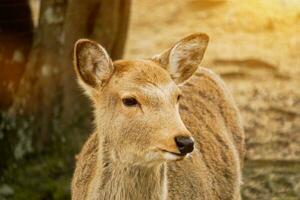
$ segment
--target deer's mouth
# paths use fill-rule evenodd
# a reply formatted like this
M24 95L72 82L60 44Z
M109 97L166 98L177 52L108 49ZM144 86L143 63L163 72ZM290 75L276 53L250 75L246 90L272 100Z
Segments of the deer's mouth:
M162 152L163 152L164 156L167 160L180 160L184 159L187 155L187 154L178 153L169 151L162 149L159 150Z

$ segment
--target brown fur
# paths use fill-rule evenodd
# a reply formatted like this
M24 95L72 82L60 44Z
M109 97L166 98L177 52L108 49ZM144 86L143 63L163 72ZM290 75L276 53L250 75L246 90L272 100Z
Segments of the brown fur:
M205 48L198 48L186 49L184 55L189 61L179 58L180 67L176 68L179 72L174 79L171 74L167 73L169 62L165 53L153 60L119 61L112 63L106 61L108 69L114 68L113 73L93 77L92 85L88 85L77 71L81 83L94 103L96 130L88 139L79 155L72 183L72 200L115 199L119 200L134 199L172 200L193 199L207 200L224 199L240 200L241 169L244 152L244 135L238 110L229 92L220 78L208 69L193 67L201 61ZM178 152L174 139L178 135L192 136L195 140L195 149L191 156L175 159L169 157L157 149L162 149L171 152ZM125 95L134 96L142 106L125 108L119 100ZM188 46L191 38L207 42L207 38L202 35L194 35L181 41ZM194 72L194 76L181 86L177 87L171 78L178 84L190 77ZM182 96L179 107L180 117L176 98L180 92ZM85 67L77 65L77 55L75 55L75 67ZM101 83L107 84L95 86L98 78ZM202 55L197 56L195 52L200 50ZM181 55L180 50L176 49L176 54Z

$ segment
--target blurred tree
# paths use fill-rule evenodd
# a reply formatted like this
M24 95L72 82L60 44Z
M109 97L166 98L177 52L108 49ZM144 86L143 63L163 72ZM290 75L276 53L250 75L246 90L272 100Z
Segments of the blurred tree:
M38 158L40 162L47 162L46 158L55 157L55 168L59 170L54 173L65 173L57 165L62 163L68 168L67 173L71 175L74 162L74 156L91 129L91 118L90 108L86 98L80 92L77 85L72 64L72 53L74 42L80 38L88 38L96 40L103 45L114 59L118 59L122 56L125 44L130 10L130 0L48 0L41 1L40 8L39 23L34 33L32 42L30 34L23 42L27 45L24 49L24 64L28 55L28 61L16 93L13 97L13 104L7 109L11 103L0 103L3 107L0 117L0 144L1 148L0 153L2 158L0 166L0 181L6 184L10 184L14 181L21 182L22 178L20 180L10 179L11 174L20 174L15 171L20 169L20 165L35 164L34 158ZM27 19L31 18L29 7L26 0L15 0L24 6L18 8L23 12L27 12ZM33 27L31 20L25 21L20 20L28 33L32 33ZM33 173L30 168L23 167L20 177L29 172ZM8 16L12 15L16 18L10 6L6 12ZM17 183L24 189L30 183ZM0 27L2 22L1 16L7 16L1 12L0 17ZM16 41L21 38L15 34ZM15 69L12 64L8 69ZM47 174L47 172L35 172L38 173ZM22 45L19 41L15 45ZM0 33L0 41L3 34ZM0 63L8 68L6 64ZM25 27L25 23L30 24ZM33 183L30 187L35 187ZM19 17L23 19L24 15Z
M32 42L33 30L33 26L30 8L26 0L2 0L0 3L0 64L1 68L0 79L0 110L5 110L11 105L13 96L17 88L18 83L26 65L27 59Z
M1 69L0 76L0 147L0 154L2 159L0 163L0 176L1 174L1 169L3 169L7 163L7 160L12 159L12 147L9 142L8 138L12 138L13 141L15 137L9 137L6 129L11 126L11 122L3 119L4 112L10 107L13 101L13 98L17 90L18 85L24 71L32 44L33 36L33 26L30 8L27 0L2 0L0 3L0 65Z

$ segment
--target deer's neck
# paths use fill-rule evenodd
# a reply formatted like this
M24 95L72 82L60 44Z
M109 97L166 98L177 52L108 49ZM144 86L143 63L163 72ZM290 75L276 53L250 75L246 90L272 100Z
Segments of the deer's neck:
M120 161L113 160L111 157L110 152L106 150L105 144L104 143L100 149L97 166L98 164L98 170L95 187L94 194L95 199L117 200L132 199L155 200L167 200L167 185L166 164L160 164L149 166L145 166L129 164L126 164Z

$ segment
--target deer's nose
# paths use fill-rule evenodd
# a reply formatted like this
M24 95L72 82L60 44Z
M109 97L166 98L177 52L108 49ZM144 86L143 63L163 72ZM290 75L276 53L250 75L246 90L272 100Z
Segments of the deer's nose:
M175 136L175 141L178 149L182 155L186 155L187 153L191 153L193 151L194 147L194 142L192 138L187 136L177 136L176 138Z

